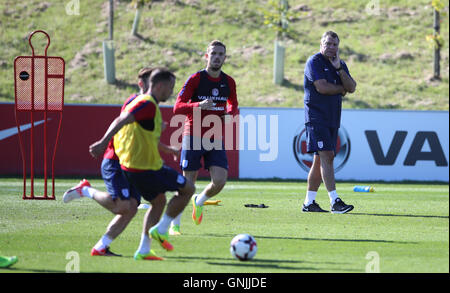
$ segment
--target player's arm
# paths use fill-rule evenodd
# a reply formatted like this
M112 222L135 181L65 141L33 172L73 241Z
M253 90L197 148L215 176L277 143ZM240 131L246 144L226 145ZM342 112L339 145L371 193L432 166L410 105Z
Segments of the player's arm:
M177 97L173 110L173 114L182 114L186 115L187 114L192 113L194 108L198 107L204 110L208 110L215 106L215 103L211 100L208 99L201 102L196 102L192 103L191 99L195 91L199 84L200 80L200 74L196 73L191 76L185 83L183 87Z
M109 142L118 131L124 126L135 121L134 115L128 112L124 111L117 117L113 121L110 125L102 138L98 141L94 143L89 146L89 151L92 156L96 158L102 155L106 149Z
M198 107L199 103L190 103L191 99L194 94L195 90L199 83L200 78L199 74L194 74L186 81L179 93L176 100L173 110L173 114L182 114L186 115L187 114L192 113L194 107Z
M180 155L180 150L177 148L173 146L169 146L164 144L160 142L159 141L158 147L159 151L164 153L172 155L174 159L174 161L178 161L177 160Z
M236 85L235 80L228 76L228 82L230 89L230 95L227 102L227 109L226 114L233 115L237 114L238 110L238 103L237 96Z

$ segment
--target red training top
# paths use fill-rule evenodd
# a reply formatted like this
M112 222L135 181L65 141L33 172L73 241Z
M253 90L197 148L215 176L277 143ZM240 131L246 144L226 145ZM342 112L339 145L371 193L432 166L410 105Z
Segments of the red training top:
M203 136L205 132L214 127L214 119L206 121L204 126L203 122L208 115L220 116L221 122L223 122L222 117L226 114L235 115L238 111L238 104L236 90L236 84L233 78L221 71L219 78L214 78L209 75L206 70L202 70L189 77L178 95L173 111L174 114L182 114L187 116L185 122L183 136L199 133ZM200 121L194 121L194 117L199 114L194 114L194 109L200 110L199 103L206 99L210 99L214 101L215 105L212 110L202 110L196 113L200 113ZM199 132L194 131L194 125L201 127ZM224 130L224 122L222 124L222 131L221 135L223 136Z

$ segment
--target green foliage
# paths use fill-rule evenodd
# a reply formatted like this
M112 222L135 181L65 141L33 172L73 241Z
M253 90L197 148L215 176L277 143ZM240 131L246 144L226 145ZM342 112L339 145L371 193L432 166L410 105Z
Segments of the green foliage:
M434 49L439 49L443 47L445 42L443 37L441 36L439 32L435 30L434 34L432 35L428 35L426 36L426 40L431 44ZM445 6L444 1L440 0L432 0L431 5L440 16L440 17L444 16L441 13L441 12Z
M146 4L151 5L152 1L153 0L132 0L130 4L131 7L137 8L141 8L145 6Z
M445 6L445 1L441 0L432 0L431 4L435 10L439 11L438 12L442 11Z
M264 16L264 24L275 31L277 33L277 37L279 37L287 32L288 26L288 21L286 15L288 11L288 7L287 3L280 0L269 0L268 3L269 10L263 10Z
M380 1L380 14L368 14L365 10L368 1L338 1L290 0L288 12L298 13L298 16L287 16L289 32L285 39L285 79L282 85L273 85L273 43L275 31L264 24L264 14L261 8L269 10L268 0L233 0L225 1L203 0L153 1L151 9L143 9L139 26L139 37L132 37L130 32L137 10L129 6L130 0L115 1L114 22L114 42L116 50L116 85L108 85L105 81L103 69L102 41L108 38L108 1L86 0L80 1L80 15L68 15L60 0L33 0L25 1L5 0L0 2L0 102L14 102L13 60L16 56L29 55L30 51L26 37L32 30L43 29L51 36L50 55L63 57L66 61L65 103L80 103L122 104L124 99L136 89L136 73L144 66L167 66L177 75L175 94L179 91L188 77L205 66L203 55L207 44L214 39L220 39L226 43L228 57L223 69L236 80L238 97L241 106L303 107L303 70L307 58L318 51L320 37L325 30L335 30L341 38L341 57L347 64L358 85L355 93L345 96L343 108L352 108L428 110L448 110L449 73L448 36L448 17L441 17L441 35L444 41L441 53L441 82L431 81L433 53L424 39L431 32L433 25L430 0L402 0ZM173 98L166 103L174 104Z
M439 34L434 34L436 35L428 35L427 34L426 39L431 45L434 49L439 49L443 47L444 45L444 41L443 37Z
M293 30L289 28L289 19L299 17L301 13L295 13L290 10L289 4L287 0L268 0L266 9L260 9L264 16L264 24L276 33L278 39L285 36L293 33Z

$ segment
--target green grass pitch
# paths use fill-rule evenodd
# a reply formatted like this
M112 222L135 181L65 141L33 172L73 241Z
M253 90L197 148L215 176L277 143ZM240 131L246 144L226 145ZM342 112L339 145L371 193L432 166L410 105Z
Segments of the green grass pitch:
M223 191L215 198L222 201L219 206L206 206L202 225L196 226L191 219L192 206L188 205L183 213L181 230L183 235L170 238L175 248L173 252L166 252L154 241L152 247L159 255L165 257L164 261L134 261L133 255L139 243L141 233L144 210L140 210L128 227L111 245L111 250L124 256L119 258L90 256L90 250L102 235L113 215L92 200L85 198L64 204L61 199L64 191L77 183L79 179L56 179L56 201L22 200L22 180L14 178L0 178L0 255L17 255L20 261L9 269L0 269L0 273L43 272L65 272L70 269L74 254L79 256L79 272L124 273L362 273L371 268L383 273L449 273L449 184L418 184L370 183L375 189L375 193L356 193L351 190L355 183L337 182L338 192L346 203L355 205L355 209L350 214L309 214L300 212L306 188L305 182L229 181ZM229 251L229 242L238 233L248 233L254 236L258 245L258 251L253 261L241 262L232 258ZM324 208L329 209L329 199L322 185L316 200ZM105 190L102 180L92 179L91 184L98 189ZM245 208L246 203L264 204L270 208ZM206 186L207 181L198 181L197 190ZM43 190L42 180L36 180L37 190Z

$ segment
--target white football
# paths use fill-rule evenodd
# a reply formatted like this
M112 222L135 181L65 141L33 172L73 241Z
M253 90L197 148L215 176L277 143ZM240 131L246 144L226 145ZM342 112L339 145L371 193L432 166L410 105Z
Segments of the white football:
M232 255L232 256L241 261L251 260L255 255L257 251L257 244L253 236L252 236L248 234L239 234L234 237L231 241L230 246L230 251Z

